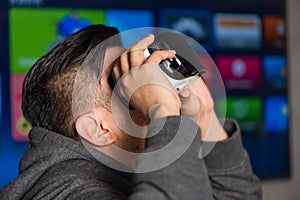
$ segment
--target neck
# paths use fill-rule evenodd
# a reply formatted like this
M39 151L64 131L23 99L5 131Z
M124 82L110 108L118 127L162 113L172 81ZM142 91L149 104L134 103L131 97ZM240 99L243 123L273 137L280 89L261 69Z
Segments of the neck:
M136 153L124 150L114 144L112 144L105 146L101 147L97 147L96 149L106 155L119 162L129 168L133 170L136 168L136 164L138 155L138 153Z

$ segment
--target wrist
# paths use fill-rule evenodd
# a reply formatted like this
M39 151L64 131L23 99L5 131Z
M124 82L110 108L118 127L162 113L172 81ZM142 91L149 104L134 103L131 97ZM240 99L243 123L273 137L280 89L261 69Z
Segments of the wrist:
M211 141L211 142L215 141L219 141L226 140L228 137L228 135L224 129L218 118L215 113L214 111L210 116L210 120L207 120L205 124L201 127L200 125L202 132L202 141ZM203 130L202 128L203 126Z

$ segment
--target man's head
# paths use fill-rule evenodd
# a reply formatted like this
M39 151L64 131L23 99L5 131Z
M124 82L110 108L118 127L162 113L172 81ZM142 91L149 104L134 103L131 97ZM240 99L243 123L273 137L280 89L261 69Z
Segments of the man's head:
M111 27L107 27L103 25L92 25L74 34L61 43L37 61L27 74L23 83L22 102L22 110L25 117L33 126L39 126L75 139L79 139L74 123L72 112L72 95L74 82L77 72L89 53L98 45L113 35L118 34L118 29ZM104 100L97 102L105 108L106 101ZM114 46L119 44L110 44Z

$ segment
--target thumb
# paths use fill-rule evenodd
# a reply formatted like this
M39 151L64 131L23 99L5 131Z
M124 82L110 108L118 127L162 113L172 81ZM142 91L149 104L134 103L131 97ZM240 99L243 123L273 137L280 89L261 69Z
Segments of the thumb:
M181 114L194 120L197 124L200 116L200 106L199 102L197 98L194 94L190 88L184 88L179 94L182 106L181 107Z

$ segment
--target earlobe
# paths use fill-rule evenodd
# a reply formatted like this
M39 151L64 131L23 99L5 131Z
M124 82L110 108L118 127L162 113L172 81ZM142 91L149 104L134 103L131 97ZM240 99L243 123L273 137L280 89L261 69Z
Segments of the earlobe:
M108 130L104 129L102 125L98 121L95 115L88 113L90 114L85 114L81 116L77 119L75 124L76 128L77 131L80 136L91 143L97 146L103 146L108 145L116 141L117 138Z

